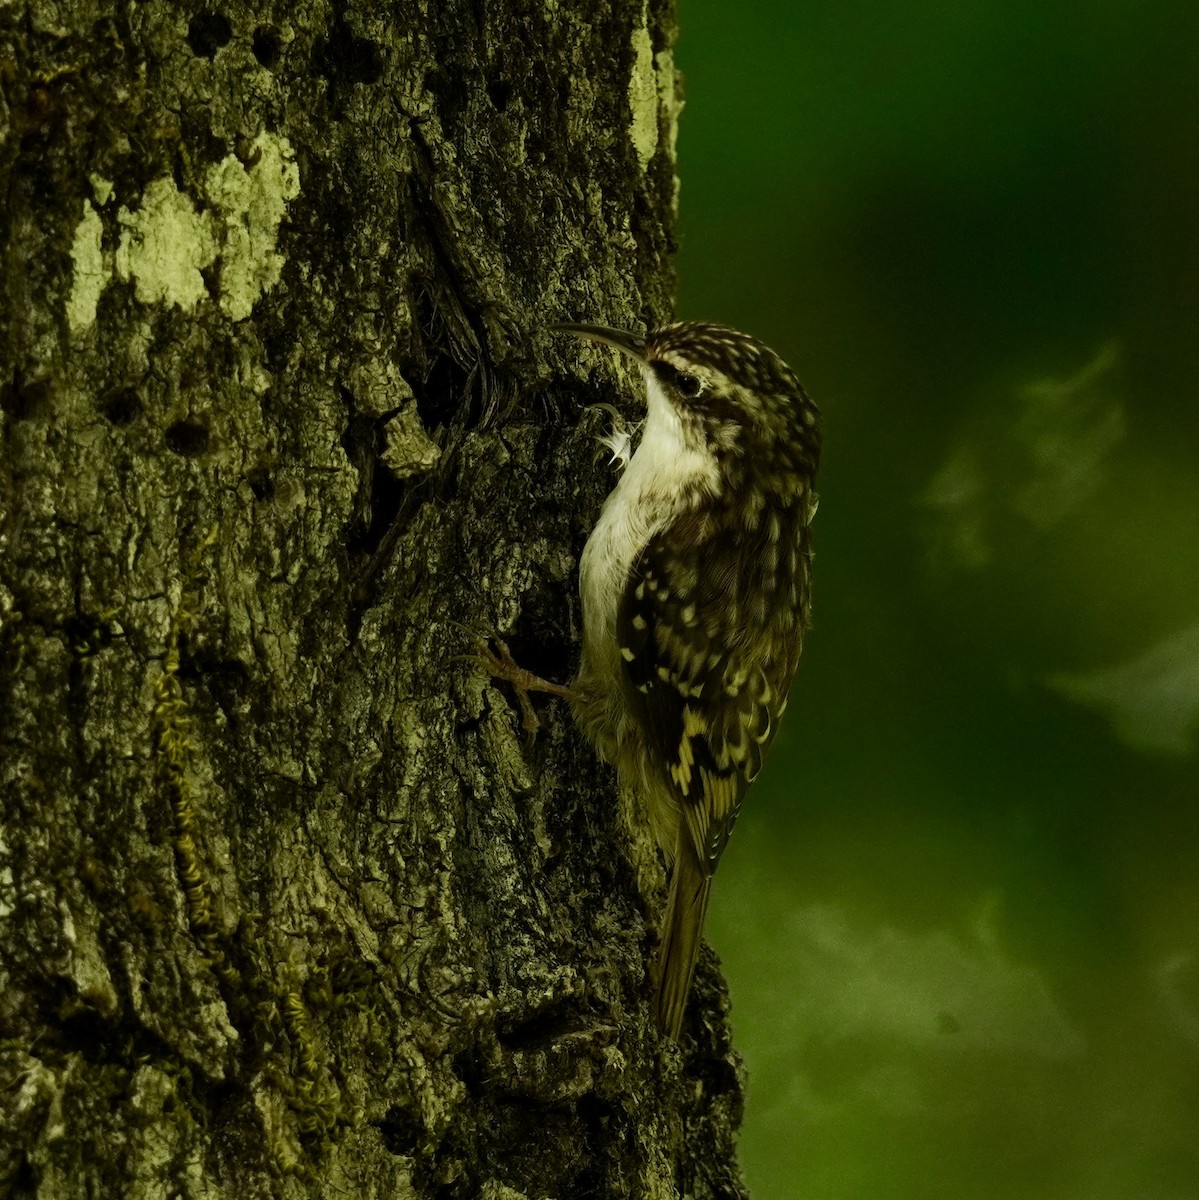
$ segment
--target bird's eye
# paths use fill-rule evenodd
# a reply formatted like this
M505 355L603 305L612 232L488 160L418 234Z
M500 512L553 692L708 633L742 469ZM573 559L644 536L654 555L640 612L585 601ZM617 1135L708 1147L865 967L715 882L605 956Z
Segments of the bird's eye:
M697 397L704 391L705 385L702 379L696 375L682 370L667 362L657 362L652 365L655 372L664 385L683 398L690 399Z

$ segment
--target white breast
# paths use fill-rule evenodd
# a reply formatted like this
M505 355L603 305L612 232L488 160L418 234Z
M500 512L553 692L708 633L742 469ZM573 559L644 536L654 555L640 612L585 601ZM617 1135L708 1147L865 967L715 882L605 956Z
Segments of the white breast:
M608 497L586 545L579 569L584 628L583 670L586 676L614 678L617 672L616 618L619 602L633 564L648 541L680 511L685 496L693 495L696 486L714 493L718 490L719 475L715 458L704 443L699 429L688 429L651 372L646 372L648 410L639 445L618 483Z

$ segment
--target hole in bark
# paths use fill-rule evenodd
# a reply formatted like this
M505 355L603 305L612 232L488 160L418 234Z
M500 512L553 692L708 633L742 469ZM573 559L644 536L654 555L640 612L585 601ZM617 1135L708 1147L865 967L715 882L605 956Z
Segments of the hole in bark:
M118 1059L121 1047L119 1002L113 1007L114 996L101 989L88 989L78 990L65 984L55 988L46 998L54 1000L54 1010L59 1023L55 1032L58 1045L65 1052L78 1054L88 1062L95 1064L111 1063Z
M409 1156L413 1155L424 1140L421 1126L408 1111L393 1104L386 1112L383 1118L375 1123L379 1131L386 1148L392 1154Z
M208 294L214 302L219 301L221 272L224 259L219 256L209 264L200 268L200 273Z
M187 38L189 47L196 56L212 59L220 48L228 43L232 35L232 28L228 19L224 14L208 10L202 10L194 15L189 23Z
M102 413L109 422L117 426L126 426L133 422L140 414L143 407L141 399L136 389L131 386L112 391L105 399L101 407Z
M25 1153L20 1151L21 1155L20 1161L10 1183L11 1190L9 1194L12 1200L34 1200L40 1193L40 1176L34 1169Z
M577 1196L600 1195L606 1190L600 1148L606 1144L613 1114L610 1107L594 1096L581 1096L578 1105L578 1114L585 1131L582 1140L588 1151L578 1155L578 1169L570 1178L570 1193Z
M251 46L254 56L261 66L268 69L272 68L278 60L280 54L281 44L279 36L275 30L267 26L260 26L253 32Z
M451 348L455 343L449 319L443 314L434 289L423 283L416 290L414 301L416 323L423 333L426 355L422 377L411 380L419 417L426 431L431 435L439 428L472 427L478 417L470 412L471 403L478 395L478 376L455 358ZM424 198L417 195L418 203Z
M336 19L330 30L329 37L317 46L315 60L318 72L330 80L342 84L373 84L382 76L383 60L379 45L369 39L358 37L344 21Z
M295 331L286 322L280 322L264 335L264 349L266 353L267 365L277 370L286 366L296 343Z
M510 101L512 93L512 86L506 81L498 77L489 81L487 85L487 91L493 105L499 113L505 111Z
M566 1034L579 1032L582 1027L577 1013L558 1002L550 1007L527 1015L510 1028L497 1030L497 1039L502 1046L514 1051L527 1051L546 1046Z
M251 681L249 669L238 659L223 659L204 649L193 651L185 639L181 644L179 675L182 680L203 686L231 723L235 721L238 710L244 707Z
M448 355L441 354L434 359L420 387L414 387L417 410L422 424L429 432L452 424L463 398L464 373Z
M77 613L63 621L63 630L69 645L77 655L94 654L110 645L112 640L112 628L97 616L89 613Z
M453 1057L452 1064L453 1072L466 1087L468 1091L474 1093L481 1089L486 1079L486 1074L484 1066L477 1052L472 1050L463 1050Z
M0 387L0 408L13 421L29 420L36 415L46 406L50 392L49 383L45 380L28 380L20 368L15 368L10 382Z
M380 464L373 473L370 504L370 519L362 537L362 550L372 555L378 550L384 538L395 522L407 491L404 485L393 477L390 471Z
M259 466L250 470L246 475L246 479L256 500L261 501L268 501L274 498L275 486L267 468L263 466Z
M206 452L210 442L210 435L206 425L185 419L174 423L165 430L165 438L168 448L183 457L196 457Z
M406 491L405 486L378 460L383 438L381 422L359 414L351 418L341 439L342 445L350 461L359 473L359 490L355 499L354 524L347 543L349 551L373 555L395 520Z

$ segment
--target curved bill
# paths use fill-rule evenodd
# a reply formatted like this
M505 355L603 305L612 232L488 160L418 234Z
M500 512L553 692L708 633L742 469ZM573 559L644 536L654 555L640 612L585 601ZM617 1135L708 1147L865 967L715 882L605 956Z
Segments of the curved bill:
M647 341L644 335L595 324L581 323L561 323L549 326L553 332L565 333L598 343L611 346L636 359L644 361Z

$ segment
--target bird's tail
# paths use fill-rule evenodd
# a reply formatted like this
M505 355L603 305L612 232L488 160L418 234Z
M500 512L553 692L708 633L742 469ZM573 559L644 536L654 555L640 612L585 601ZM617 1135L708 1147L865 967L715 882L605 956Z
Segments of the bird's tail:
M655 1015L659 1028L674 1040L678 1040L699 952L702 930L709 899L712 877L698 862L684 830L680 831L679 845L672 873L656 973Z

